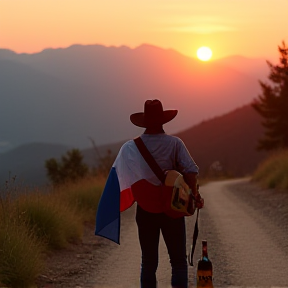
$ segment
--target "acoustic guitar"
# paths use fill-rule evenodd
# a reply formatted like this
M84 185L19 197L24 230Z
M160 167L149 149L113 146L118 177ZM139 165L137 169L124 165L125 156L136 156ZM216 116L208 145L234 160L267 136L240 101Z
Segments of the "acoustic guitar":
M169 170L166 174L165 185L168 186L173 187L173 190L171 200L171 209L175 211L184 213L188 216L193 215L196 209L196 200L191 190L185 181L182 174L175 170Z

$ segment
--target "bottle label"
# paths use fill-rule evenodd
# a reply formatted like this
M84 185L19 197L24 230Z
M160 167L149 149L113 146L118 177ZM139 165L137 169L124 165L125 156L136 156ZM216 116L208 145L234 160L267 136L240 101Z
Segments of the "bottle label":
M212 271L198 270L197 273L197 287L213 288L212 275Z

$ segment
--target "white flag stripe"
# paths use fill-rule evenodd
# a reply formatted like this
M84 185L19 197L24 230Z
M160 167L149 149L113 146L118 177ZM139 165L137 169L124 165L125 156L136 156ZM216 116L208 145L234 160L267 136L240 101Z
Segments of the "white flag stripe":
M152 184L156 185L160 185L161 183L160 181L148 165L140 153L136 145L132 139L124 144L121 148L113 165L115 167L118 178L121 191L131 187L135 183L140 180L145 179Z

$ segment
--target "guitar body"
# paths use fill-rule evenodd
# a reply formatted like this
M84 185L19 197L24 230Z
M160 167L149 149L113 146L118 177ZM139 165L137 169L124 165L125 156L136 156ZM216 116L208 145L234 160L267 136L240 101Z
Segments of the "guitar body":
M156 186L152 184L146 180L141 180L133 184L131 188L135 200L141 208L148 212L155 213L164 213L173 218L176 218L186 216L190 216L194 214L196 206L190 190L187 184L184 182L183 177L180 173L174 170L169 170L166 177L165 185Z
M196 208L196 204L193 197L191 190L187 184L184 180L182 174L175 170L169 170L166 175L165 184L166 186L170 186L174 188L173 189L171 200L171 209L178 212L185 213L185 216L190 216L194 214Z

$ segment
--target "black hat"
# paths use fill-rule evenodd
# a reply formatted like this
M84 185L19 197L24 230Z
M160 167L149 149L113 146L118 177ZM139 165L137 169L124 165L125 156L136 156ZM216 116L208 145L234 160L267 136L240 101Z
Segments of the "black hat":
M140 127L149 128L164 124L170 121L177 115L178 111L179 110L163 110L163 108L162 104L159 100L155 99L156 100L147 100L145 103L144 108L144 112L134 113L130 115L130 119L133 124Z

